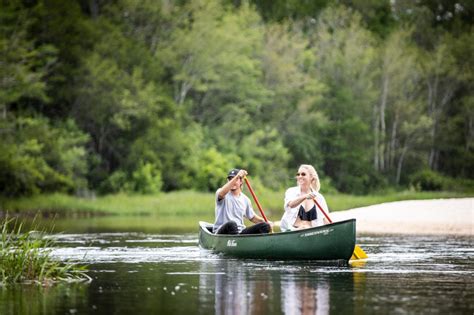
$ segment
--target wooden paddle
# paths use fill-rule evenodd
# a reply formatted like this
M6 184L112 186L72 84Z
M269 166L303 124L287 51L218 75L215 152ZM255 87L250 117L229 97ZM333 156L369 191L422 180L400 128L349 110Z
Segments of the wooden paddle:
M351 259L354 260L360 259L364 259L368 258L367 254L357 245L355 245L354 251L352 256ZM329 222L332 223L332 221L325 211L323 209L314 196L312 199L324 215Z
M256 203L259 210L264 220L268 223L268 220L264 213L264 212L253 190L247 178L248 177L244 177L244 180L255 202ZM273 228L270 224L271 230L272 234L273 232Z

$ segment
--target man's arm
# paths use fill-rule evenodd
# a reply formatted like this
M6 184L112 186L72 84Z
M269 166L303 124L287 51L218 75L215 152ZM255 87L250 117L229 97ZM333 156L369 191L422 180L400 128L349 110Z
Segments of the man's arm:
M254 224L264 222L266 221L261 217L257 215L255 215L250 221L254 223ZM270 221L268 221L268 225L269 223L272 229L274 228L274 222Z
M250 220L251 222L256 223L265 222L265 220L261 217L257 215L256 215L251 219Z
M241 179L247 175L247 173L244 169L240 170L236 176L235 176L220 188L218 194L218 200L222 200L239 178L241 178Z

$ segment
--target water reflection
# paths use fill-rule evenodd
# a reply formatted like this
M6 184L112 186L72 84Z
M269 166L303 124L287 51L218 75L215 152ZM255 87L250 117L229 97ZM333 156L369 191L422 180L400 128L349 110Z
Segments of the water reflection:
M329 294L329 282L325 280L315 282L306 280L299 281L295 275L289 275L287 279L283 279L281 286L282 286L282 293L281 295L282 307L284 314L301 314L306 315L313 314L324 315L329 314L330 297Z
M71 284L64 283L46 287L35 285L20 285L5 287L0 287L0 314L8 315L9 314L27 314L31 315L42 314L66 314L85 313L89 310L92 310L94 306L89 304L88 293L89 285L82 283L73 283Z
M213 302L214 313L227 315L240 314L262 314L277 313L294 315L299 314L305 315L310 314L330 314L331 296L335 296L339 305L338 312L353 312L352 296L354 288L353 282L357 280L352 272L337 272L325 274L320 272L320 268L332 270L341 270L341 268L322 267L310 263L294 262L275 262L271 264L265 261L255 262L227 259L218 259L212 264L201 261L199 275L199 295L200 305L207 306ZM343 294L347 294L349 298L347 303L340 303ZM365 279L357 276L358 286Z

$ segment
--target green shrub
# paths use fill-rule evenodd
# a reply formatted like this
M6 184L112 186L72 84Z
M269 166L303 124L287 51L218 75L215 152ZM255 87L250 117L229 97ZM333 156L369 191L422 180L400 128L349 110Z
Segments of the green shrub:
M433 171L429 170L424 170L416 173L412 175L410 179L410 183L416 190L421 191L439 191L443 189L445 185L445 181L444 177L437 173Z
M118 170L114 172L104 181L103 181L99 188L99 191L101 194L116 193L120 192L125 191L124 187L126 186L127 182L127 175L124 171L120 170Z
M236 156L229 154L225 154L218 151L214 148L211 148L201 152L201 155L197 157L198 161L196 164L198 168L194 170L196 175L194 181L193 188L202 191L209 191L213 192L225 183L227 174L230 169L237 167L233 162L239 160Z
M444 187L445 189L449 189L451 191L461 192L468 193L474 193L474 181L473 179L463 178L445 178Z
M130 176L124 171L118 170L113 173L100 185L100 192L104 194L111 193L128 193L151 194L159 193L161 191L163 184L161 172L153 163L140 163Z
M151 194L160 192L163 184L160 170L150 163L144 163L139 166L138 169L133 172L132 177L131 186L131 190L143 194Z

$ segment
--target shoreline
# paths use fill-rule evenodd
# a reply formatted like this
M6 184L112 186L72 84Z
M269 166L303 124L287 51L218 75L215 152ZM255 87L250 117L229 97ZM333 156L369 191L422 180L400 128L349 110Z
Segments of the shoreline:
M474 198L454 198L450 199L415 200L390 202L342 211L333 212L329 215L334 222L355 218L357 221L357 234L415 234L438 235L457 235L474 236Z

